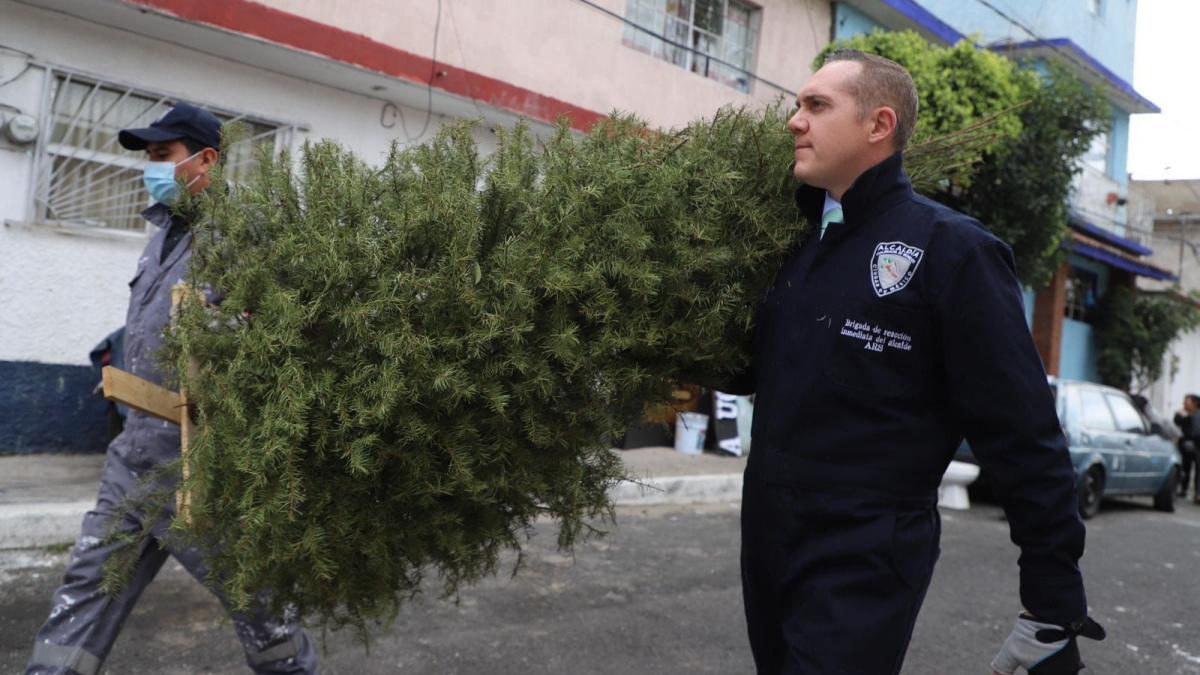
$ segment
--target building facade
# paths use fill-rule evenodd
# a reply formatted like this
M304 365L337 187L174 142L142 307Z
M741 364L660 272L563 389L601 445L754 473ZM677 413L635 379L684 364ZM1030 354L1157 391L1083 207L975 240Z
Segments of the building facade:
M248 127L248 137L225 157L232 177L253 167L253 146L292 151L308 140L333 138L369 162L382 161L392 143L425 142L444 124L463 119L479 120L475 136L485 151L494 145L492 128L526 118L537 134L548 134L561 116L581 133L614 110L627 111L665 128L710 115L723 105L756 105L792 95L808 75L808 65L831 36L832 6L822 0L348 0L336 3L320 0L0 0L0 282L0 453L103 451L107 440L106 405L94 391L99 375L89 364L89 351L124 322L129 279L150 233L137 215L149 202L140 181L144 158L120 149L114 138L120 128L147 125L178 100L195 102Z
M1149 214L1153 232L1148 243L1155 250L1153 263L1170 271L1179 279L1176 284L1143 280L1138 286L1143 292L1171 294L1176 301L1198 305L1200 298L1200 179L1186 180L1157 180L1131 181L1131 198L1141 205L1142 211ZM1164 358L1163 376L1144 393L1160 411L1180 410L1185 394L1200 394L1200 328L1178 337L1170 346Z
M1099 300L1112 284L1134 285L1136 278L1171 280L1174 275L1151 261L1154 251L1145 243L1151 227L1146 212L1130 199L1127 160L1130 115L1159 112L1159 108L1132 88L1137 0L1064 0L1052 3L1018 0L846 0L834 3L834 34L837 39L882 29L915 30L934 43L950 45L966 38L1011 58L1036 62L1052 60L1066 67L1105 95L1111 106L1111 128L1097 138L1084 157L1069 200L1071 236L1066 244L1068 259L1047 288L1026 290L1027 317L1048 372L1065 378L1098 381L1097 347L1092 328Z

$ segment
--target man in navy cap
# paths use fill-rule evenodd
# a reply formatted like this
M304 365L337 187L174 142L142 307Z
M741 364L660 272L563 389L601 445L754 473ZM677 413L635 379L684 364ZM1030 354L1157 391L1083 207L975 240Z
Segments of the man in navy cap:
M95 675L100 669L135 602L169 556L174 556L196 579L209 586L227 607L226 599L209 579L204 551L182 545L165 535L174 515L173 499L161 505L151 495L173 494L177 478L161 469L180 457L180 428L131 409L122 432L110 443L96 505L84 518L81 534L71 556L62 586L55 593L51 613L37 636L26 675L68 674ZM185 189L195 195L211 186L210 173L220 159L221 124L209 111L181 102L147 128L121 130L118 141L128 150L145 151L149 159L143 179L154 202L142 215L159 228L144 250L132 280L124 346L126 369L144 379L161 385L165 377L157 357L170 316L172 288L186 276L191 256L190 212L173 207ZM246 612L232 612L232 620L252 671L263 674L317 673L317 657L311 642L292 617L273 616L267 609L266 597L259 597ZM135 560L125 591L110 596L101 587L105 565L117 555ZM127 536L105 541L112 531Z

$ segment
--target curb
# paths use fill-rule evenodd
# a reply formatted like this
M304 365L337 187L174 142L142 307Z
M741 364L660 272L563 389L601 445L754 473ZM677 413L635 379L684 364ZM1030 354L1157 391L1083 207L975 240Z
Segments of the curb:
M0 505L0 549L32 548L74 543L79 535L83 516L96 505L94 499L64 503L40 503Z
M94 506L94 500L64 503L37 503L0 505L0 550L34 548L73 543L78 537L83 516ZM615 486L611 493L615 506L680 505L740 501L743 481L741 473L667 477L649 477L636 482L624 481Z
M721 474L663 477L649 477L636 482L624 481L615 486L611 493L615 506L640 506L670 504L691 504L740 501L742 495L743 477L741 473Z

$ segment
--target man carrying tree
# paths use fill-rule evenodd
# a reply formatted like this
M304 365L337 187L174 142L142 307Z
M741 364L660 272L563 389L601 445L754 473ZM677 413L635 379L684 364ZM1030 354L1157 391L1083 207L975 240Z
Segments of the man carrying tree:
M796 197L807 220L821 227L784 263L758 311L753 369L731 390L757 394L753 449L746 472L742 518L743 589L751 645L759 674L882 675L898 673L939 552L940 522L936 507L937 486L963 436L998 484L1014 541L1020 548L1021 614L991 668L1006 675L1021 667L1036 675L1075 673L1082 668L1076 637L1103 638L1103 630L1089 618L1078 560L1083 553L1085 532L1076 507L1073 471L1042 366L1028 330L1010 248L971 219L914 193L902 167L902 153L916 126L917 88L905 69L890 60L856 51L834 52L797 95L797 110L787 125L795 140L794 174L803 184Z
M175 504L156 506L152 494L172 494L176 481L161 470L180 458L180 428L136 410L130 410L124 429L109 445L96 506L86 515L62 585L55 593L52 611L37 636L26 675L97 674L138 598L170 555L176 558L189 573L223 598L209 577L204 552L166 537ZM218 164L222 125L209 111L181 102L147 128L121 130L118 142L127 149L148 153L143 182L155 203L141 214L159 229L146 246L132 281L124 344L126 368L134 375L159 385L164 381L158 355L171 314L173 287L186 277L192 255L191 218L172 209L180 201L181 185L194 195L210 187L210 171ZM249 612L233 612L232 619L252 671L262 674L306 674L318 671L316 651L300 626L289 618L270 615L264 598L258 597ZM118 556L127 556L135 562L123 592L112 596L101 588L106 565ZM127 538L108 539L113 531Z

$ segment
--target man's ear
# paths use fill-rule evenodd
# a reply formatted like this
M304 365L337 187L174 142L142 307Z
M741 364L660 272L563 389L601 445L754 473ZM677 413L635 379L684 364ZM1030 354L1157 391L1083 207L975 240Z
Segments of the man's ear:
M872 144L894 138L898 121L896 113L891 107L884 106L876 109L872 115L870 121L871 125L868 137L868 141Z
M219 153L216 149L209 147L205 147L201 152L199 156L203 168L207 170L216 165L219 159Z

